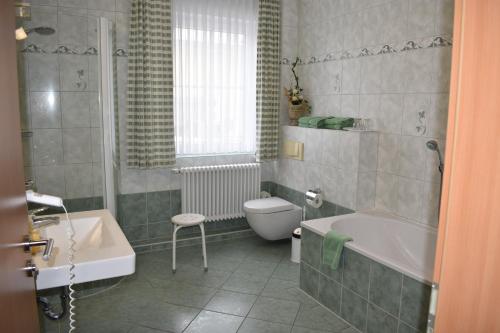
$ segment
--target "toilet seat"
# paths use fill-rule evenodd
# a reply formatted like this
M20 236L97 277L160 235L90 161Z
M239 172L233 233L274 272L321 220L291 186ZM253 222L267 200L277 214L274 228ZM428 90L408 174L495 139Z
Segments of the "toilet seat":
M244 203L244 208L245 212L250 213L265 214L274 213L292 210L294 209L294 205L291 203L281 198L277 197L271 197L269 198L257 199L248 201Z

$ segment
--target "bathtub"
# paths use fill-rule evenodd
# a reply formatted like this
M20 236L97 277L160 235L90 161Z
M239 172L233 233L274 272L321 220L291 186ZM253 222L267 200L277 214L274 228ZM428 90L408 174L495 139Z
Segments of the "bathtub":
M361 331L380 331L380 321L382 317L387 326L383 332L411 331L424 332L426 328L429 305L436 241L436 231L428 227L414 224L394 216L377 212L363 212L304 221L302 223L300 278L300 288L319 302L340 316ZM322 246L326 233L333 229L342 234L351 236L354 240L346 243L339 267L335 270L322 261Z
M356 213L318 219L302 222L302 226L322 236L332 229L342 234L351 236L353 241L346 243L346 247L355 251L369 258L394 269L419 281L430 284L432 280L437 233L434 229L410 223L399 217L379 212L369 212L367 213Z

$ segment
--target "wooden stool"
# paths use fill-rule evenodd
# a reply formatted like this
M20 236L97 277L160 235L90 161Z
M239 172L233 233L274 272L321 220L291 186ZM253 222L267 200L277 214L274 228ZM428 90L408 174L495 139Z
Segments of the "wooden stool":
M179 229L190 226L199 225L201 230L202 244L202 249L204 264L204 268L206 272L208 270L207 263L206 250L205 235L204 226L205 216L198 214L181 214L175 216L171 218L173 225L174 223L172 253L173 257L172 268L173 273L177 272L176 271L176 234Z

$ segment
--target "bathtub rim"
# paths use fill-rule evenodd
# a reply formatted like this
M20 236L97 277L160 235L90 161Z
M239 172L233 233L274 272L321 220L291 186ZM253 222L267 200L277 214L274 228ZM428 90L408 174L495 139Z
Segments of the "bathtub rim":
M314 233L324 237L330 228L326 231L321 228L317 228L316 224L321 221L329 221L330 224L352 215L368 215L372 217L376 217L390 219L395 223L401 223L405 225L409 223L414 227L433 233L437 237L437 229L426 225L415 223L414 222L392 214L374 210L369 211L363 211L347 214L328 217L303 221L301 223L301 227L303 227ZM432 276L432 270L428 276L421 276L421 274L417 273L415 269L407 268L403 268L379 256L375 255L353 241L350 241L345 244L345 247L362 255L378 263L386 266L400 273L420 282L430 285L433 285Z

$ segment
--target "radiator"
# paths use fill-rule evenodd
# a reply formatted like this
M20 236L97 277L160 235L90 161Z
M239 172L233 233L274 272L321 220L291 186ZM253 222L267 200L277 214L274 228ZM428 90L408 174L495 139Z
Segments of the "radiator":
M245 201L259 198L260 194L261 174L260 163L249 163L245 164L234 164L207 166L185 167L175 170L181 174L182 213L197 213L206 216L207 221L213 221L244 217L243 205Z

